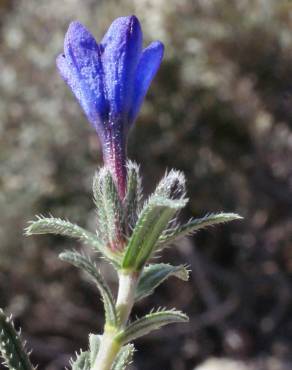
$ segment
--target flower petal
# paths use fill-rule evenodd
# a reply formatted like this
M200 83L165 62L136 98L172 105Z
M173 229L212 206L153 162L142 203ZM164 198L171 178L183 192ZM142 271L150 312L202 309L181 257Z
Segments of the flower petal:
M59 72L64 81L68 84L71 89L76 92L75 95L79 94L78 95L78 100L80 100L80 93L79 85L78 81L70 68L66 60L65 54L61 54L57 56L56 60L56 64Z
M105 35L101 43L101 47L103 48L102 61L104 67L106 92L108 101L111 108L111 114L113 120L118 116L124 115L127 117L130 108L136 67L141 54L142 46L142 33L139 21L135 16L117 18L112 24Z
M64 50L66 61L68 65L69 78L67 80L69 85L72 89L89 119L92 124L98 129L98 125L102 124L109 111L108 104L104 95L103 70L100 56L101 52L99 46L92 35L83 25L78 22L72 22L70 25L65 37ZM71 85L74 80L73 86ZM62 65L62 62L58 62Z
M133 98L129 115L129 121L134 122L136 118L149 87L161 63L163 56L164 50L164 46L160 41L155 41L146 48L143 51L137 67Z

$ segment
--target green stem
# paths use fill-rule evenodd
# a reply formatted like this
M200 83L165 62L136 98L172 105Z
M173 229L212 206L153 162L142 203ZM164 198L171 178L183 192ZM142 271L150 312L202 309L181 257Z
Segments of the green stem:
M101 343L97 357L94 365L93 370L110 370L115 359L121 347L119 343L114 340L115 332L113 331L106 331L106 329L102 337Z
M138 273L128 273L120 272L119 277L119 287L117 300L116 304L116 308L119 316L119 321L116 327L108 327L105 324L105 329L101 341L99 352L92 370L110 370L115 359L117 355L121 348L121 344L115 340L116 334L125 327L129 318L132 308L134 304L135 293L139 277Z
M121 272L119 275L119 288L116 306L119 317L120 328L123 328L126 324L130 315L132 308L134 304L136 288L137 286L139 275L136 273L125 273Z

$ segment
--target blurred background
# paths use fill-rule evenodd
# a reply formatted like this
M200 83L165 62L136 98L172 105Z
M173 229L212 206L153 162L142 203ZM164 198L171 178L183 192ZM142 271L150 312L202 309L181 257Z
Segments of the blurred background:
M91 184L93 173L101 161L98 141L72 94L56 72L55 57L63 49L63 38L69 22L76 18L86 25L99 40L113 19L122 15L136 14L141 21L146 43L159 38L166 46L164 62L150 90L129 142L129 157L141 164L145 190L148 194L168 167L180 169L187 174L190 203L181 220L223 210L238 212L245 220L204 231L166 251L162 259L176 264L188 263L193 272L188 284L171 279L158 289L155 295L142 301L134 311L139 316L154 306L176 307L190 314L190 324L167 327L136 342L135 369L188 370L283 370L292 368L292 289L291 282L292 260L292 130L292 2L283 0L137 0L130 1L93 0L0 0L0 306L13 315L17 326L21 326L29 347L33 349L32 360L40 369L57 370L65 367L75 350L87 347L87 333L102 331L103 312L94 287L73 268L58 260L57 254L65 248L80 248L77 242L59 237L24 238L23 227L37 214L61 216L94 231L95 215L91 194ZM114 290L116 278L109 267L101 266Z

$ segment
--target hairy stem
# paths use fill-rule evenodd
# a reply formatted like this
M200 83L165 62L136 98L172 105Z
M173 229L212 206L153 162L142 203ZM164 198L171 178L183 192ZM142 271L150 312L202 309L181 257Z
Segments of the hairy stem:
M116 331L109 331L105 330L104 334L103 334L99 351L95 363L93 367L93 370L110 370L115 359L121 347L119 343L114 340L115 332Z
M119 317L120 326L121 328L125 326L128 320L131 311L134 304L135 293L137 285L138 279L138 275L135 273L128 274L120 273L119 278L119 288L117 301L116 306Z
M121 272L119 275L119 287L117 300L116 304L116 308L119 316L119 321L117 327L109 327L105 324L105 329L101 341L99 352L92 370L110 370L115 359L118 353L121 348L121 344L115 340L116 334L125 327L129 318L134 302L135 293L139 277L138 273L125 273Z

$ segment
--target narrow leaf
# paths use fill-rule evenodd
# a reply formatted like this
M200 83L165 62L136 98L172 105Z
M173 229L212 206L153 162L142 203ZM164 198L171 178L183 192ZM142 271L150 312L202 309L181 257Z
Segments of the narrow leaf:
M117 356L115 360L111 369L112 370L124 370L128 367L127 366L131 364L134 352L134 346L133 344L129 344L127 345L122 347Z
M184 207L186 203L186 199L173 200L153 195L143 208L127 246L126 251L122 263L122 267L125 269L129 269L140 270L150 257L155 248L159 237L166 228L178 210Z
M89 344L90 360L91 368L93 368L100 346L101 340L101 335L89 334Z
M33 370L34 368L30 362L29 357L27 353L19 335L16 331L13 324L12 320L9 318L7 318L2 310L0 310L0 349L1 355L4 361L4 365L5 365L11 370Z
M165 245L174 241L175 239L189 235L197 231L214 225L229 222L235 220L243 219L240 215L233 213L220 213L214 214L207 215L201 218L196 219L192 219L187 223L178 227L173 229L167 230L161 235L159 239L159 243Z
M139 166L135 163L131 161L128 161L127 166L127 190L124 202L125 214L126 224L128 228L127 233L128 235L134 226L137 220L139 214L141 210L142 196L142 184L141 177L139 171Z
M155 190L154 194L158 196L162 196L171 199L180 199L184 197L185 197L186 187L185 181L186 182L184 174L180 171L173 169L171 171L167 172L163 178L160 181Z
M93 190L94 202L96 206L97 220L97 225L98 231L102 238L104 244L108 244L108 231L107 218L106 211L104 207L103 195L102 191L102 187L100 183L101 181L101 175L103 173L101 168L100 170L96 172L93 179L93 183L92 190Z
M181 265L177 266L173 266L169 264L159 263L161 264L152 264L144 268L143 272L138 284L136 291L136 295L135 300L137 301L153 293L156 287L157 287L162 283L168 278L172 276L176 277L182 280L187 281L189 276L189 272L185 266Z
M171 323L182 322L188 322L188 317L184 314L179 311L171 310L160 311L151 313L139 319L132 323L123 331L117 334L115 339L121 343L125 344L134 340L135 339L145 335L151 332L160 328L161 327Z
M106 322L112 325L116 325L117 321L117 317L114 300L110 289L97 269L94 263L93 263L86 257L76 252L67 251L60 254L59 257L62 260L68 262L77 267L85 271L90 276L97 286L99 290L103 300L106 318Z
M101 243L96 235L84 229L77 225L65 220L58 218L37 216L37 220L30 222L28 226L25 230L25 234L28 236L38 234L52 234L66 236L77 239L93 247L102 253L104 252L103 247Z
M110 172L106 167L102 167L95 175L93 183L93 190L94 198L97 209L99 234L102 236L105 243L109 247L114 251L123 249L124 239L123 210L116 186Z
M80 353L76 354L76 358L75 360L71 359L70 362L70 364L72 368L72 370L90 370L90 365L89 352L87 351L81 351Z

